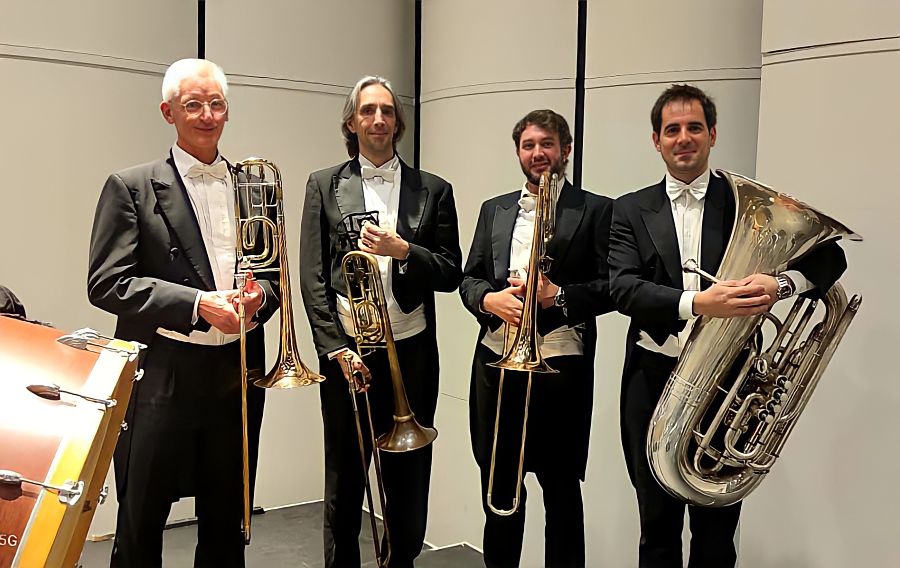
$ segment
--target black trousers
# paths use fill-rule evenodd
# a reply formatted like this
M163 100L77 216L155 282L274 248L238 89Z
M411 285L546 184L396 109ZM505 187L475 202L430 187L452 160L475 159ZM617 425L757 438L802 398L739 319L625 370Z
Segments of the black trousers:
M668 378L676 363L676 359L648 351L638 346L633 346L633 351L623 377L621 422L624 451L629 474L636 491L639 507L641 530L639 549L639 568L682 568L682 536L685 506L688 510L691 534L689 568L733 568L736 562L735 533L739 519L741 503L722 508L708 508L689 505L667 493L657 482L653 476L646 453L647 430L654 411Z
M361 510L364 494L364 478L350 392L339 362L322 356L319 369L327 378L319 387L324 428L325 470L324 525L323 531L325 563L327 568L360 568L359 537L362 519ZM428 447L405 453L380 453L387 504L384 513L390 528L390 568L411 567L422 549L425 536L432 455L432 448ZM429 328L415 336L397 341L396 346L407 397L417 420L423 426L433 426L438 394L439 360L434 330ZM376 436L389 431L393 425L394 402L390 371L385 350L379 350L366 356L365 361L372 374L372 383L368 392ZM367 433L368 423L364 399L360 394L357 400L363 427L366 464L370 463L372 450ZM373 491L377 492L373 479ZM383 554L386 543L382 542Z
M238 342L222 346L201 346L179 342L156 336L143 363L144 377L135 385L127 414L128 429L120 437L114 456L119 502L116 532L110 566L131 568L162 566L162 534L172 503L186 496L195 496L195 510L198 521L194 567L244 567L244 548L241 526L243 507L239 348ZM248 391L251 480L251 489L254 482L259 435L264 401L264 390L251 386Z
M583 423L577 419L580 382L588 379L582 373L584 356L562 356L549 359L548 363L560 373L533 375L526 436L525 471L534 472L542 488L545 514L545 568L580 568L585 566L585 545L581 480L583 469L579 455L585 450L587 431L583 438L576 431ZM473 448L481 473L481 494L485 520L483 538L484 560L487 568L513 568L519 566L523 541L527 492L523 483L517 512L508 516L497 515L487 506L487 494L498 397L500 370L487 364L498 361L498 355L479 343L473 361L470 397L470 418ZM514 496L524 415L527 372L505 371L492 500L494 508L511 509Z

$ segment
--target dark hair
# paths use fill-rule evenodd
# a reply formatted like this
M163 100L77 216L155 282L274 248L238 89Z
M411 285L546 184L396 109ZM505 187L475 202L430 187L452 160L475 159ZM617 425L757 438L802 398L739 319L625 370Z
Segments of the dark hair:
M347 124L354 116L358 110L360 93L366 87L377 84L383 86L391 95L395 111L396 123L396 131L393 137L394 147L400 141L405 131L405 119L402 106L389 81L379 76L366 76L359 80L353 88L346 99L342 114L341 129L348 154L352 159L359 155L359 145L357 135L349 130Z
M560 146L564 148L571 144L573 139L570 132L568 123L564 117L549 109L544 109L540 110L533 110L516 123L512 132L512 137L518 149L521 137L521 135L528 126L533 125L558 135Z
M655 133L661 134L662 124L662 112L664 107L669 103L675 101L689 102L696 100L701 104L704 114L707 127L710 130L716 126L717 116L716 107L714 101L705 93L700 89L694 86L686 84L673 84L662 93L656 101L651 111L651 124Z

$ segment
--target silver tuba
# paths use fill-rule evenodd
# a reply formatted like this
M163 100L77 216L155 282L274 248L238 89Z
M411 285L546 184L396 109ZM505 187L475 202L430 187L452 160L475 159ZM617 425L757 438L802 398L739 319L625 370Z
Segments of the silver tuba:
M692 504L714 507L728 506L748 496L770 470L861 303L860 295L849 300L838 282L824 295L824 316L812 325L817 302L798 296L783 322L770 313L740 318L698 318L676 366L668 380L649 426L646 452L655 478L669 493ZM774 274L823 243L840 239L863 240L860 236L839 222L807 205L748 178L721 170L717 173L728 181L736 200L736 218L731 238L718 272L720 279L737 279L753 273ZM774 336L767 348L763 342L763 325L771 322ZM716 281L687 261L684 269Z

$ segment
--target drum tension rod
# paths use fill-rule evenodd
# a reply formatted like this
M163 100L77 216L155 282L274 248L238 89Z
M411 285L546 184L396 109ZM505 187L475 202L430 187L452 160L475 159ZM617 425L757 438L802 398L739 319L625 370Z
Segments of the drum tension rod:
M67 481L61 486L56 486L24 478L21 474L10 470L0 470L0 485L7 485L19 487L24 483L35 485L51 491L57 492L61 503L68 505L74 505L79 499L83 492L84 486L84 481Z
M63 389L54 384L49 385L34 384L26 386L27 390L39 397L49 400L60 401L62 392L103 406L106 409L116 406L117 402L115 399L102 399L89 396L79 393Z

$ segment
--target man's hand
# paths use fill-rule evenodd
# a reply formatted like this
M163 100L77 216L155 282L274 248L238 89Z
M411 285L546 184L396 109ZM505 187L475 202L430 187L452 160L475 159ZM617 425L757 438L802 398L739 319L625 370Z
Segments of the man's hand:
M769 307L770 309L778 300L777 296L778 286L778 282L774 276L766 274L753 274L738 281L738 285L758 285L763 286L766 295L770 296Z
M390 230L381 228L373 223L365 223L362 228L358 245L361 251L373 254L390 257L399 260L405 260L409 254L409 244L395 232Z
M236 294L232 300L236 313L238 310L239 303L243 303L244 305L246 319L249 321L256 313L261 306L264 298L264 292L257 281L253 277L252 272L248 272L246 283L244 289L243 295Z
M359 355L348 348L334 358L340 363L345 379L352 382L354 386L354 390L359 393L366 392L369 388L371 381L371 373Z
M539 304L542 308L548 308L553 306L556 295L560 287L553 283L541 272L537 288L537 296ZM516 286L521 286L524 294L526 280L515 277L509 277L508 280L511 285Z
M235 308L238 292L237 290L229 290L225 291L212 291L202 292L198 305L198 315L214 327L227 334L235 334L240 333L240 323L238 314Z
M497 292L491 292L485 295L482 301L482 308L487 312L494 314L513 326L519 326L523 308L523 304L521 297L524 293L524 286L520 284L515 284ZM515 281L522 281L511 277L507 279L511 284Z
M768 311L772 303L773 296L766 293L766 286L758 283L749 284L757 274L741 280L722 281L695 295L693 301L693 310L695 314L716 317L744 317L764 313Z

